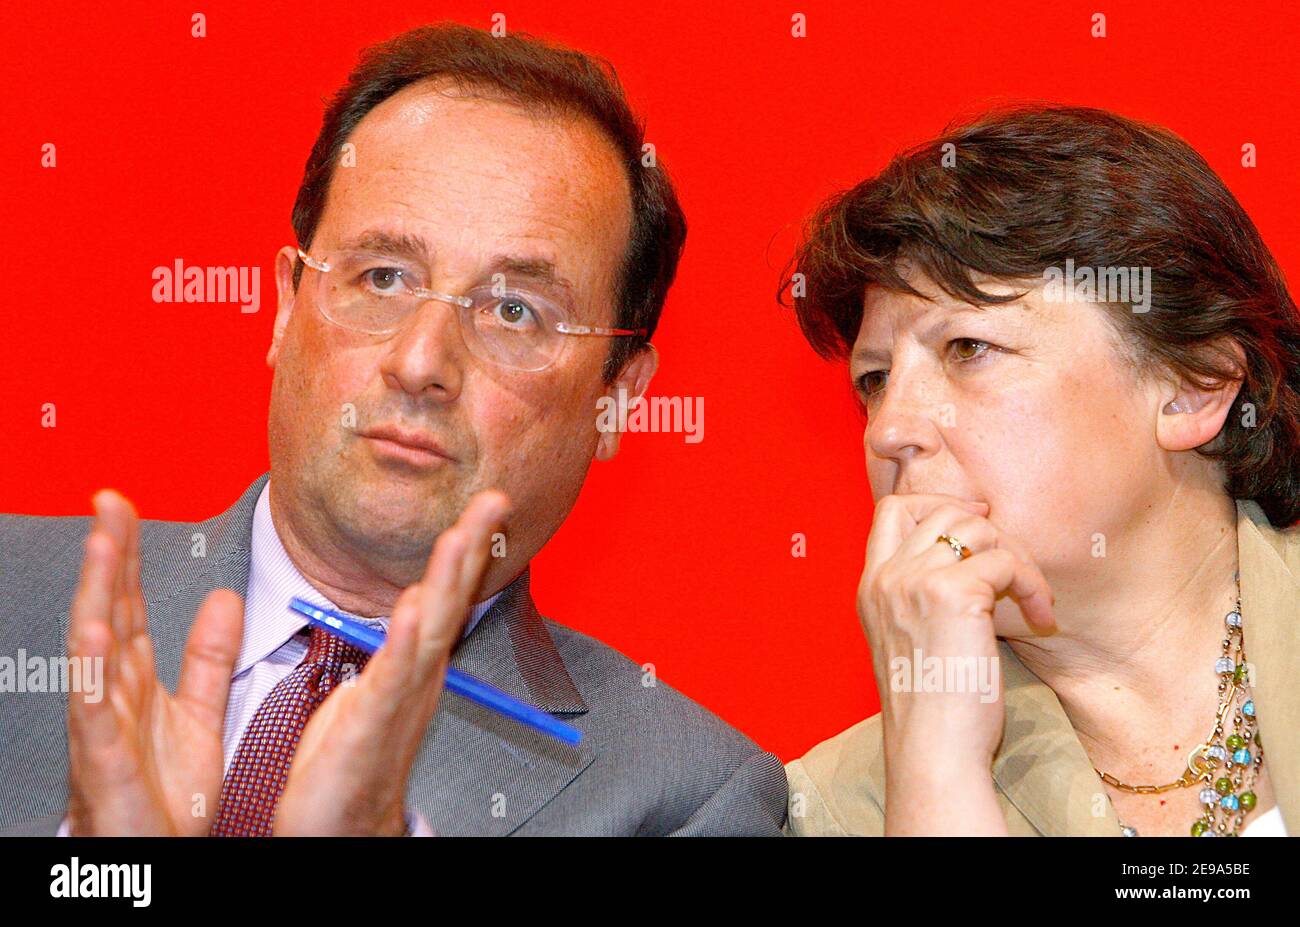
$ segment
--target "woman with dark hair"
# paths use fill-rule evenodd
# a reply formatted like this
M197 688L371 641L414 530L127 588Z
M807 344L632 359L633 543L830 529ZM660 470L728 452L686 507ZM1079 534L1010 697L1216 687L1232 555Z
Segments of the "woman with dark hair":
M994 113L896 157L881 174L829 200L814 216L783 283L810 344L825 357L844 358L867 417L864 442L875 510L857 599L883 710L790 763L790 831L801 834L1254 835L1300 833L1300 555L1300 424L1300 317L1275 262L1248 216L1202 158L1175 135L1100 110L1035 106Z

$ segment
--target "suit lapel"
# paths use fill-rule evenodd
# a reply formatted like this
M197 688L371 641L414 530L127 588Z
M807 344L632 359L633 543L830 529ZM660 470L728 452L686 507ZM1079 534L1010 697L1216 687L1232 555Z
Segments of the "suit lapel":
M1120 824L1101 783L1054 692L1027 669L1004 641L998 643L1004 677L1006 714L1003 741L993 766L994 779L1005 796L1039 832L1047 836L1120 836Z
M210 591L219 588L230 588L245 598L251 565L251 541L253 517L257 501L270 473L265 472L253 482L234 505L220 515L196 525L181 523L160 523L160 530L147 536L142 529L142 552L141 585L148 607L148 619L159 678L169 690L175 692L184 647L199 606Z
M504 835L515 831L580 774L595 758L588 739L572 747L449 693L441 699L438 712L422 744L408 784L408 804L419 808L435 831L443 835ZM582 716L589 710L573 683L529 594L529 575L526 569L502 594L453 656L453 666L555 715Z
M1289 833L1300 833L1300 718L1300 693L1297 689L1300 661L1300 547L1300 527L1282 531L1271 526L1259 505L1252 501L1238 502L1238 528L1244 644L1248 662L1253 665L1253 691L1265 766Z

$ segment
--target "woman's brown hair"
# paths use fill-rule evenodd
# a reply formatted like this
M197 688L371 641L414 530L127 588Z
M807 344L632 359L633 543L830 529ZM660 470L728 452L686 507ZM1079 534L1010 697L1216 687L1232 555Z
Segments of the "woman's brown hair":
M977 306L1017 299L985 293L975 284L975 274L1012 282L1043 280L1045 270L1064 267L1150 268L1154 291L1148 311L1135 311L1127 304L1111 304L1109 317L1130 358L1142 372L1164 371L1207 386L1241 376L1237 405L1216 439L1196 452L1221 462L1229 495L1257 501L1274 526L1288 526L1300 518L1300 319L1277 264L1243 208L1200 155L1173 133L1104 111L1077 107L1037 106L998 111L948 130L943 135L896 156L880 174L830 198L814 213L781 282L780 299L793 308L811 346L827 359L847 357L861 323L867 285L924 296L909 284L900 260L922 273L949 295ZM1241 346L1246 362L1244 371L1223 347L1229 338Z

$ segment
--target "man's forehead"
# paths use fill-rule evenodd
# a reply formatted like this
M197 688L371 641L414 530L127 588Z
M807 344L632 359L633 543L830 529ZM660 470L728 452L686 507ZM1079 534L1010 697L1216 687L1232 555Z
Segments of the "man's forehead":
M631 221L631 202L625 174L609 142L599 131L576 120L536 119L519 106L497 99L463 96L459 91L418 85L404 89L368 113L352 136L356 143L355 166L334 171L324 225L335 247L370 250L427 262L441 254L488 263L508 275L523 275L569 289L587 275L583 266L604 276L615 272L625 249ZM608 255L591 264L591 248Z
M570 178L576 173L591 174L624 173L614 144L592 120L539 104L529 104L509 98L495 88L459 87L448 83L423 81L406 87L379 103L359 121L350 138L358 146L381 150L384 158L371 166L393 168L430 166L468 156L471 164L484 165L527 161L533 169L529 175L552 174L558 178ZM361 169L367 166L358 149L355 165Z
M582 144L564 124L539 125L513 108L491 103L487 109L440 110L409 118L409 108L384 109L389 100L366 116L350 136L354 164L336 169L333 179L374 192L374 187L391 188L397 197L412 197L430 194L451 198L463 192L473 202L488 204L497 199L520 200L525 196L554 198L575 185L556 182L563 177L563 160Z

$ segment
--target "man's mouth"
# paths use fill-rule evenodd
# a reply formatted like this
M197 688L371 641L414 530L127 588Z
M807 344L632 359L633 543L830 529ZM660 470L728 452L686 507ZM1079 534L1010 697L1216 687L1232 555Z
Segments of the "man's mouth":
M366 438L375 452L386 459L401 461L413 465L425 467L456 461L438 440L427 433L402 429L389 424L368 429L361 436Z

